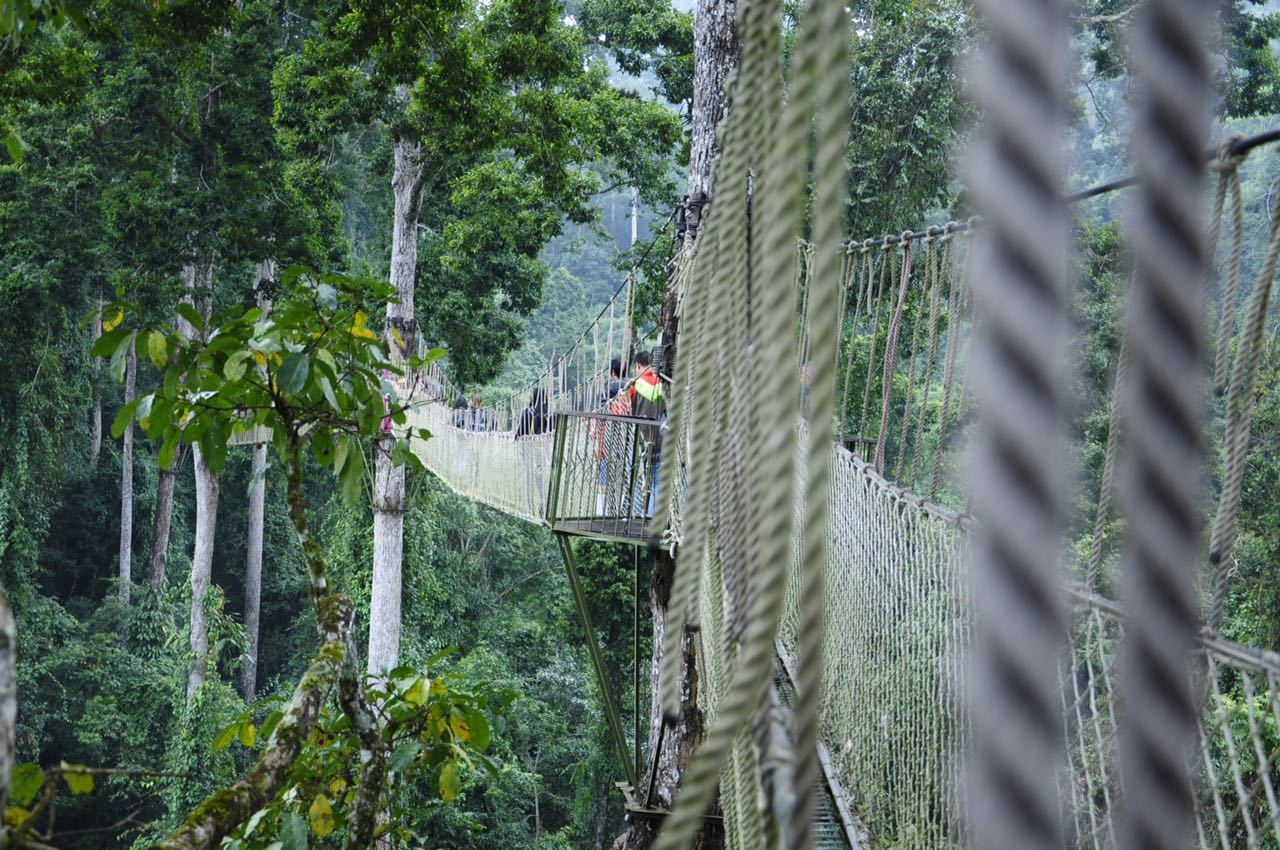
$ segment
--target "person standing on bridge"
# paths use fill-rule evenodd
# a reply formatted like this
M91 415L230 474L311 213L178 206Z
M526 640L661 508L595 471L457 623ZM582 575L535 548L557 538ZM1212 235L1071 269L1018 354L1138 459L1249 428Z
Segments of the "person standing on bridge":
M491 421L489 412L484 408L481 395L477 393L473 395L470 408L467 413L466 424L466 430L474 432L485 432L491 430Z
M522 413L514 437L518 439L528 436L542 434L549 430L550 420L545 389L540 387L534 389L530 403Z
M649 463L649 490L646 517L653 518L656 509L659 471L661 462L662 440L666 425L666 413L664 389L660 376L652 369L650 352L640 351L634 357L635 377L628 392L628 400L632 415L638 418L651 419L658 423L655 427L643 429Z

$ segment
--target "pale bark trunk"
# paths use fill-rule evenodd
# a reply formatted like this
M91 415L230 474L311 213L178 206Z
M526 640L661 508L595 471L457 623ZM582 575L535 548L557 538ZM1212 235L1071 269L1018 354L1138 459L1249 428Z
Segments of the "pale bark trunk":
M703 737L703 715L698 704L695 636L689 632L681 640L683 659L680 669L681 715L663 731L662 707L657 697L668 605L675 565L668 553L660 552L655 561L649 596L653 625L651 665L651 707L648 763L639 793L646 794L648 775L653 775L654 806L665 809L672 805L681 777ZM726 80L740 62L740 45L735 27L736 0L698 0L695 16L695 59L688 199L697 202L709 200L713 164L720 153L717 129L727 112ZM659 362L663 374L673 375L677 353L678 316L676 287L670 285L664 293L661 312L662 350ZM655 825L647 819L636 818L623 838L624 850L647 850L656 835ZM701 850L723 847L723 830L709 825L701 830L692 846ZM688 214L689 236L696 234L703 207L697 206Z
M16 696L17 684L16 661L16 624L5 594L0 589L0 811L8 811L12 775L15 764L16 732Z
M90 448L89 465L90 470L95 469L101 450L103 438L102 407L101 393L99 384L100 370L100 360L94 358L90 374L92 385L91 442ZM98 304L98 311L94 316L91 337L94 344L102 335L101 300Z
M368 670L373 673L383 672L397 664L400 640L403 544L403 519L405 508L405 476L403 468L393 467L390 460L391 438L384 438L376 454L372 504L374 525L373 565L368 652ZM390 281L397 291L398 302L388 305L388 345L392 362L402 364L415 349L414 291L417 259L417 228L421 202L423 175L420 144L410 138L399 136L395 139L393 180L394 212ZM401 336L403 349L390 333L392 328ZM400 91L401 98L407 99L407 92Z
M244 617L247 645L247 653L243 675L243 686L246 703L252 703L255 697L259 647L259 627L265 515L265 476L267 456L267 445L254 446L252 464L252 480L249 499L248 540L246 567Z
M736 0L698 0L695 16L695 60L691 122L690 165L688 175L688 192L692 196L699 192L710 193L713 165L720 152L717 130L726 113L728 105L725 83L729 75L737 69L740 58L740 45L735 26Z
M186 701L188 709L197 690L205 681L207 672L209 639L205 600L210 586L217 514L219 484L216 476L209 467L198 446L193 446L193 453L196 495L196 525L191 577L190 655L191 659ZM199 270L193 268L188 279L189 291L188 297L207 320L212 308L209 293L212 285L213 267L213 255L205 255ZM200 331L188 325L184 330L192 337L196 336Z
M172 519L177 472L182 462L183 453L180 447L175 453L171 468L167 470L160 469L158 475L155 515L153 521L152 538L147 577L148 584L157 595L163 592Z
M243 675L243 686L246 703L252 703L255 699L259 648L261 585L265 515L265 498L267 458L267 445L259 444L253 448L249 501L244 614L247 645L247 653ZM274 263L268 259L259 265L255 282L258 305L265 313L270 311L271 302L262 287L274 277Z
M197 689L205 682L208 665L209 635L205 601L210 585L218 502L219 481L209 468L198 446L193 448L196 494L196 518L195 541L191 577L191 592L190 642L191 664L187 692L187 706L189 707Z
M134 428L131 420L123 432L121 463L121 521L119 545L119 598L123 604L128 605L130 601L132 581L133 492ZM136 350L131 343L127 358L124 393L124 404L132 402L136 394Z

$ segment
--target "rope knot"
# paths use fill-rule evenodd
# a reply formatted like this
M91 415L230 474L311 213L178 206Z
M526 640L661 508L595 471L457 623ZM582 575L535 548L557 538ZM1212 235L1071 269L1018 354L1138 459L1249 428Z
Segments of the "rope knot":
M861 243L861 249L862 253L866 253L873 247L874 243L874 239L868 238Z
M887 251L893 246L895 239L893 236L886 235L883 239L881 249Z
M1223 173L1232 172L1247 159L1249 153L1232 153L1237 144L1245 139L1241 134L1232 134L1225 138L1219 146L1215 160L1210 165L1211 170Z

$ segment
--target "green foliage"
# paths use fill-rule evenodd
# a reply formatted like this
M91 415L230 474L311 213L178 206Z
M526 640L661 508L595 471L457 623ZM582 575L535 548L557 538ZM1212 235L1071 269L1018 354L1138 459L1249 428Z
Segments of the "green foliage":
M433 788L436 799L450 804L461 796L463 776L481 770L496 778L502 769L488 753L492 740L491 728L509 708L516 696L511 690L478 684L457 673L431 673L431 668L453 650L438 653L424 671L404 666L390 672L384 684L369 680L368 695L380 717L387 718L381 734L390 751L390 766L397 777L380 797L380 811L389 812L391 827L401 841L417 840L406 825L414 820L403 800L407 789ZM307 847L307 835L337 843L359 788L360 742L343 713L327 706L283 789L229 838L226 846L235 850L289 846ZM278 697L262 700L230 721L211 744L216 751L237 745L249 749L266 747L281 716Z
M93 344L93 355L110 359L112 373L118 380L123 371L124 353L144 339L147 346L169 357L158 389L122 406L111 429L116 437L134 419L150 438L160 442L159 462L168 468L180 443L199 445L214 472L222 471L231 435L258 427L268 430L281 454L304 441L311 447L315 460L338 475L344 496L353 501L362 491L366 465L361 439L377 434L386 415L398 426L405 426L407 405L387 375L407 376L405 372L386 359L381 338L367 327L367 311L392 293L386 284L335 274L317 275L295 267L281 275L281 293L268 316L258 307L218 316L209 323L186 301L178 306L179 316L197 329L193 337L171 326L139 331L121 324L125 311L140 317L137 307L123 302L104 307L103 335ZM417 457L407 448L411 429L403 429L394 447L397 461L415 463ZM409 366L415 369L444 353L438 350ZM412 436L430 436L413 430Z

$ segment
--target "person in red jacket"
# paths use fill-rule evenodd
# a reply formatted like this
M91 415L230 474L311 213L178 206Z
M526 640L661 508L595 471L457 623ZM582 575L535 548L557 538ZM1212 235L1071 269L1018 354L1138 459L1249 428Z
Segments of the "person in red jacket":
M654 515L657 502L658 479L661 461L662 439L665 428L666 413L664 388L660 377L651 366L651 355L645 351L640 351L634 356L635 376L628 394L632 415L639 418L652 419L659 423L653 429L645 428L649 461L649 492L647 504L646 517L651 519Z

